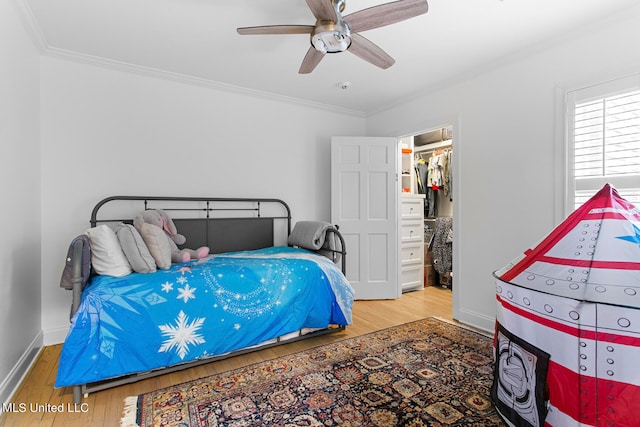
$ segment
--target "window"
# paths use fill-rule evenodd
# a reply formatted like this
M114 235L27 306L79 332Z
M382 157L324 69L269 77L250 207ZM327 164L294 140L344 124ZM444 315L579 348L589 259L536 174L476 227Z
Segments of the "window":
M567 97L568 109L568 153L567 206L568 212L573 211L597 192L605 183L609 183L619 191L620 195L640 208L640 82L639 75L630 77L616 80L598 85L569 92Z

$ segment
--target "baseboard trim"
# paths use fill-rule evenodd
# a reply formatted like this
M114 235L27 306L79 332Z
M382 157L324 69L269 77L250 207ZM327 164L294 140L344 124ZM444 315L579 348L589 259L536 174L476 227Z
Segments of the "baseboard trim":
M69 331L69 326L66 327L46 330L44 332L44 345L47 346L61 344L64 342Z
M493 334L495 330L495 317L489 317L481 313L476 312L462 309L460 311L460 317L456 319L460 322L481 330L485 331L489 333Z
M34 364L43 348L43 333L40 331L24 352L14 367L0 385L0 402L10 402L17 389L32 366Z

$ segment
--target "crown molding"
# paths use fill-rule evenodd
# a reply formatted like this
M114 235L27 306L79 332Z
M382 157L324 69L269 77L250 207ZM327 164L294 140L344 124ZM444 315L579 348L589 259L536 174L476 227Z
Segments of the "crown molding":
M209 89L223 91L240 95L262 98L268 100L316 109L325 110L333 113L363 118L365 117L365 113L361 111L348 109L306 100L238 86L175 72L115 60L59 48L47 46L42 54L52 57L124 72L176 82Z
M249 96L321 110L325 110L333 113L363 118L366 114L362 111L348 109L292 97L234 85L180 73L115 60L59 48L48 46L44 50L44 54L48 56L119 71L181 83L216 90L232 93L239 95Z
M18 14L21 18L24 26L35 47L39 50L41 54L45 52L48 44L44 35L27 0L14 0L13 3L18 10Z
M125 72L177 82L185 84L247 96L256 97L278 102L327 111L338 114L362 118L366 117L364 111L354 110L306 100L238 86L203 78L125 62L55 47L50 45L35 16L27 0L13 0L26 28L36 47L42 55Z
M587 34L593 34L618 25L623 21L637 19L640 15L640 3L629 6L622 11L618 11L600 18L596 21L590 22L557 35L504 55L494 60L454 75L418 90L410 95L400 98L379 108L373 109L366 112L368 118L403 106L427 97L443 89L452 87L461 84L509 65L525 60L561 45L574 41Z

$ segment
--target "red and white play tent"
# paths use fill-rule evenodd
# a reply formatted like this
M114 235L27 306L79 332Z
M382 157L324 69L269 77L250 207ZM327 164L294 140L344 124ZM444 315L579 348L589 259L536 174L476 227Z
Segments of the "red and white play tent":
M640 426L640 211L621 197L613 187L605 185L600 191L568 217L534 248L526 251L523 256L496 272L497 317L495 343L496 360L492 398L497 409L508 424L516 426Z

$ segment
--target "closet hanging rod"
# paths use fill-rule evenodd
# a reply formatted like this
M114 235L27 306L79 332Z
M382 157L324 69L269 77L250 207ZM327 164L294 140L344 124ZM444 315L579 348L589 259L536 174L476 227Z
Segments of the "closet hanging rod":
M443 148L451 147L452 145L452 140L446 140L444 141L431 143L420 146L415 146L414 149L415 152L430 151L432 151L436 149Z

